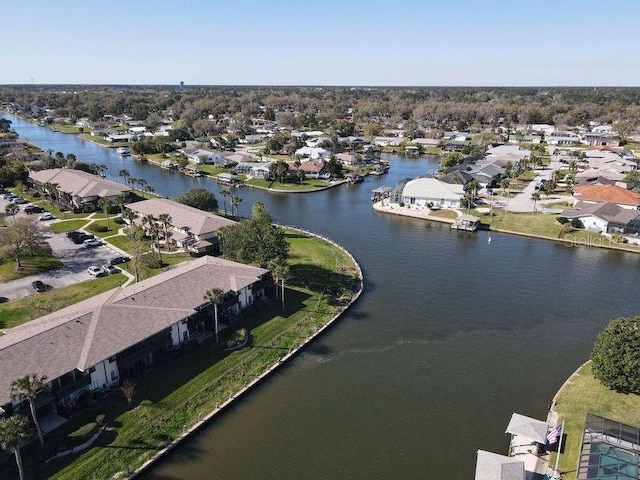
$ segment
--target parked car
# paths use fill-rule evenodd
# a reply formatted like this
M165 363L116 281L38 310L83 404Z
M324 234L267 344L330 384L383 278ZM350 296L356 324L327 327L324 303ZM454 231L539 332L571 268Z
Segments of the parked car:
M73 243L77 244L81 244L86 240L92 239L95 238L93 235L87 234L83 232L75 231L70 231L72 232L67 232L67 237L73 241Z
M29 203L24 198L20 197L15 197L10 200L12 203L19 204L24 204Z
M114 265L127 262L131 259L129 257L123 256L117 256L112 258L111 258L109 262L110 265Z
M92 276L96 277L103 276L107 274L102 268L98 266L92 265L93 266L89 266L87 270Z
M30 214L41 213L45 212L44 208L34 205L28 205L24 207L24 211L26 214Z
M35 291L39 293L41 292L45 292L47 289L46 285L41 281L39 280L37 280L31 283L32 287Z
M106 264L102 266L103 271L107 274L114 274L119 273L120 270L116 267L112 265L108 264Z
M10 201L15 198L17 198L17 196L11 193L5 193L1 195L0 194L0 198L4 199L5 200Z
M41 215L38 218L39 221L46 221L55 219L56 217L54 216L50 213L45 213Z
M89 248L94 247L96 247L102 245L102 243L101 241L94 238L89 238L91 239L85 239L83 242L84 246Z

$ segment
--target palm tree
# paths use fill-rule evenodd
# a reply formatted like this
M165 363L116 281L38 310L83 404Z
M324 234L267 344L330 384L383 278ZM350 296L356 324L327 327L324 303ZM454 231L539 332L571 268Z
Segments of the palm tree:
M531 198L534 202L533 211L534 216L536 212L536 204L537 202L540 198L540 193L538 192L534 192L533 194L532 192Z
M121 169L118 175L123 178L124 182L128 185L128 179L130 178L130 174L128 170L124 169Z
M301 185L302 183L302 179L304 175L304 173L300 170L301 164L301 162L299 158L296 158L294 165L296 168L296 173L299 178L300 182Z
M5 208L5 213L12 216L15 223L15 216L19 211L19 207L17 204L13 203L9 203Z
M107 229L110 230L109 215L109 209L111 205L111 203L108 199L104 197L100 197L97 203L98 207L104 212L106 218L107 224Z
M35 399L38 392L46 388L46 384L47 376L42 376L40 377L35 374L28 374L11 382L10 387L10 396L12 400L18 400L22 402L27 399L29 406L33 422L35 426L39 441L41 445L44 445L44 438L39 423L36 412L35 403Z
M20 452L20 445L31 437L30 433L31 427L27 418L21 415L14 415L0 422L0 447L2 450L13 451L15 455L16 461L18 468L20 480L24 480L24 474L22 460Z
M216 343L220 342L219 341L218 332L218 305L222 304L224 297L224 293L222 289L216 288L211 289L207 290L204 296L204 300L208 301L209 303L213 304L214 308L214 323L216 338Z
M271 261L268 267L275 279L276 287L280 282L281 286L281 293L282 309L285 310L285 280L289 278L290 272L289 267L284 260L278 258Z
M161 226L162 224L164 235L165 243L165 247L169 246L168 245L168 227L170 227L172 223L172 218L169 214L165 213L158 215L158 221Z
M227 206L227 198L229 197L230 193L228 190L224 189L220 190L220 192L223 198L224 212L224 214L227 215L226 204Z
M506 202L505 213L509 212L508 211L509 193L508 189L510 184L509 178L505 178L500 181L500 185L502 189L506 192Z
M159 239L160 231L158 221L156 217L151 214L145 214L142 220L142 224L147 226L147 230L152 239L153 243L155 243L159 256L160 261L162 264L162 257L159 244Z
M56 183L48 182L44 182L41 187L44 194L49 200L51 202L53 201L55 194L57 191L58 184Z
M240 197L235 195L231 195L230 197L230 201L232 209L232 213L237 217L238 217L238 211L239 205L242 201L242 197L241 199Z

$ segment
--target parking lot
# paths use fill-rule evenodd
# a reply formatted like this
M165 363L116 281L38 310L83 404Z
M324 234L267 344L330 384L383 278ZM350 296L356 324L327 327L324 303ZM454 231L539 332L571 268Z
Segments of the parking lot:
M63 234L56 234L48 233L46 240L51 246L54 255L66 264L63 268L11 281L0 285L0 297L5 297L11 300L24 297L36 293L31 285L34 280L42 280L51 290L89 280L94 278L87 270L88 266L95 265L100 266L108 263L110 259L121 254L105 245L91 248L75 244ZM41 222L45 224L50 222Z

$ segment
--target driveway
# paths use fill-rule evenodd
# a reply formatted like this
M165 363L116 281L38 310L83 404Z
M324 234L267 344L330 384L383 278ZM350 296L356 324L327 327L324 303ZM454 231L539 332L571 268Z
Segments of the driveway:
M46 272L39 274L14 280L0 285L0 296L6 297L11 300L35 294L31 284L34 280L40 280L54 289L82 282L94 278L86 269L92 265L102 265L108 263L109 259L120 254L107 246L102 246L90 248L75 244L63 234L49 234L47 241L51 246L54 255L66 264L63 268Z

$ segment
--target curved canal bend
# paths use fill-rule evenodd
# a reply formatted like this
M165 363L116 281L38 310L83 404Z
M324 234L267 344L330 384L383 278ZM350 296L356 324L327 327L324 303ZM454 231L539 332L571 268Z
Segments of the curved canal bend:
M349 249L364 269L365 291L359 302L331 329L288 366L152 469L145 479L217 478L221 479L378 478L436 478L454 480L473 478L477 448L506 454L509 438L503 432L513 411L544 419L551 399L564 380L588 357L595 337L611 317L636 314L640 309L640 299L629 294L637 281L640 255L570 246L494 233L489 245L486 232L470 234L452 232L444 225L377 213L370 208L371 189L434 169L435 159L390 157L391 172L380 179L370 177L355 187L342 186L320 193L297 195L272 194L247 188L236 190L243 199L240 212L247 215L254 200L263 202L278 222L299 226L326 235ZM192 179L118 157L114 152L9 116L18 134L42 148L76 154L78 160L108 165L108 176L119 181L118 171L126 167L134 177L144 177L159 193L173 197L198 184L218 191L217 185L206 179Z

